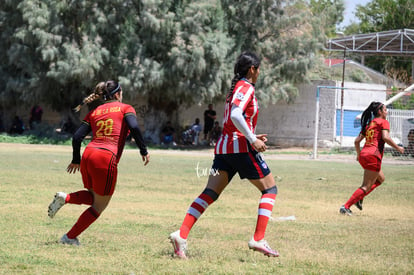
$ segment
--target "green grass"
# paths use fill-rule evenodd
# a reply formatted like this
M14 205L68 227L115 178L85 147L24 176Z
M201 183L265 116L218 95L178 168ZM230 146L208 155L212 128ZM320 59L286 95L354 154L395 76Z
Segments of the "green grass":
M70 175L64 171L71 158L71 146L63 146L11 144L0 143L0 274L290 274L412 274L414 269L414 206L413 165L384 165L385 183L364 200L364 211L360 212L354 208L354 217L339 216L338 210L360 184L363 172L357 163L312 161L308 160L267 160L277 181L279 191L273 213L273 218L294 215L297 221L269 221L266 238L271 246L280 251L280 258L268 258L256 252L249 251L247 244L254 230L260 193L247 181L235 178L218 200L208 209L195 226L189 237L188 246L189 261L172 258L172 248L167 238L170 233L179 227L188 207L205 186L206 176L197 177L196 167L209 170L213 156L205 153L151 150L151 162L147 167L143 166L137 150L126 150L119 165L118 185L111 203L98 220L79 237L82 246L78 247L60 245L57 241L75 222L85 206L65 205L53 220L47 217L47 207L56 191L70 192L82 189L80 174Z

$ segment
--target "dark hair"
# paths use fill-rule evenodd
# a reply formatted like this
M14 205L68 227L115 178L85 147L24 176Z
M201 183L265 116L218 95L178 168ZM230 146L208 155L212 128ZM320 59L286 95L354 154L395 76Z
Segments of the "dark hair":
M362 113L361 120L361 131L364 135L366 130L367 127L374 118L379 116L379 109L380 111L383 105L381 102L371 102L371 103L366 110Z
M261 61L259 57L255 54L251 52L246 51L246 52L241 53L238 57L234 67L234 76L232 80L230 90L228 96L227 95L227 100L229 100L233 93L236 84L241 78L246 77L247 74L252 65L253 66L257 69L260 65Z
M121 90L121 87L119 83L112 80L109 80L105 82L104 91L104 95L103 93L104 100L108 100L112 99L115 94L116 93Z

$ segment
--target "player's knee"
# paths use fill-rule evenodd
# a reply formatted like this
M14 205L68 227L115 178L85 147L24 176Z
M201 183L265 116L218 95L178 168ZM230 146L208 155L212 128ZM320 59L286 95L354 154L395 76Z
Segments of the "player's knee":
M262 191L260 192L264 195L265 194L277 194L278 192L277 186L275 184L274 186L269 188Z

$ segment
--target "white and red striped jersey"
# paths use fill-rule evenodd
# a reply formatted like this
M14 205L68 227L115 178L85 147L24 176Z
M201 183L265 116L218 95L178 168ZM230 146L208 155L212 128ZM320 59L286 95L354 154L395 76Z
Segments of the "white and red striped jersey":
M258 104L255 95L255 87L245 79L241 79L236 84L231 97L227 101L225 105L222 134L216 144L215 149L215 154L223 154L244 153L249 152L249 144L245 136L239 131L230 118L231 110L233 104L239 107L243 110L243 115L250 130L254 133L256 128L258 111Z

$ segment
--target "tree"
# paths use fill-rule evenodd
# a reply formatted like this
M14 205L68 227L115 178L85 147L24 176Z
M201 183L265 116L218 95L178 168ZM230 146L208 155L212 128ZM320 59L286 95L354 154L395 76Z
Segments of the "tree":
M133 24L139 26L129 32L130 43L145 41L138 47L125 46L121 52L122 65L120 81L134 94L142 94L147 97L148 109L144 119L146 128L145 137L158 143L160 127L165 121L170 120L172 116L177 115L180 107L185 107L196 102L210 101L222 94L224 81L223 72L226 72L226 57L231 40L226 37L223 21L223 13L219 4L209 1L175 1L170 6L161 4L152 6L146 5Z
M233 74L233 65L237 55L244 50L256 51L262 58L263 72L258 85L258 96L264 101L274 103L281 99L291 102L295 98L297 90L294 85L307 80L307 70L313 66L315 54L321 46L324 31L319 18L314 18L308 4L304 1L286 1L262 0L258 1L202 0L198 1L176 0L168 2L159 0L98 0L94 1L4 0L1 4L0 25L3 39L0 43L0 54L7 61L0 64L3 80L0 84L0 99L4 105L11 93L17 101L29 103L41 101L50 105L55 110L67 114L100 81L113 78L121 82L125 97L135 97L142 94L146 99L147 111L144 118L146 137L158 140L160 124L177 116L180 109L194 103L209 102L222 98L227 94Z
M370 33L393 30L403 29L405 28L410 29L414 29L414 15L412 11L414 10L414 1L410 0L373 0L364 6L358 4L355 15L359 19L360 23L355 23L346 28L346 33L352 34L359 33ZM405 58L376 56L370 56L365 59L365 64L370 67L378 71L388 74L392 71L398 70L401 73L411 71L411 61Z
M115 69L118 58L118 49L122 41L122 35L118 35L117 30L121 29L125 23L122 13L130 8L132 2L116 1L84 1L23 0L3 2L1 27L7 29L8 43L1 44L1 52L7 53L6 62L1 64L2 71L8 72L2 82L0 97L4 105L10 100L10 93L17 100L26 104L32 104L40 101L49 105L55 110L67 114L71 114L71 108L79 103L84 96L94 87L98 80L112 78L116 73Z
M321 18L321 21L324 26L325 32L325 36L332 37L336 35L336 25L342 22L344 18L343 14L345 9L344 2L343 0L311 0L310 3L311 10L314 16Z

